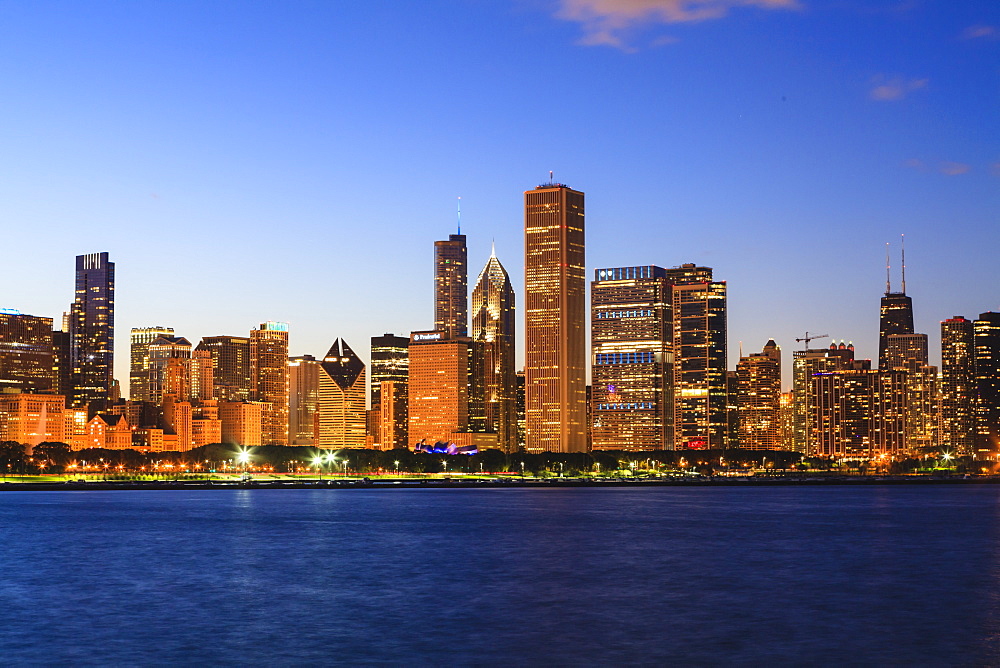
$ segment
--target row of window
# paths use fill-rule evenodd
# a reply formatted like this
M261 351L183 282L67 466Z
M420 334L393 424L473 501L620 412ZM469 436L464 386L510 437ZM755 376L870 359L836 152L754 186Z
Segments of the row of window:
M596 364L600 365L609 364L632 364L653 363L656 361L654 352L629 352L625 353L601 353L596 355Z
M654 315L653 310L641 309L640 310L616 311L598 312L595 316L599 319L613 319L637 317L650 317Z
M653 409L654 405L653 402L631 402L627 403L600 403L596 405L598 410L632 410Z

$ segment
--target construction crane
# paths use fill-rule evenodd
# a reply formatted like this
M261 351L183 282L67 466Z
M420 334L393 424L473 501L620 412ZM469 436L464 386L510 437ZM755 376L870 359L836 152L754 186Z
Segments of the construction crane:
M829 336L828 334L824 334L814 335L810 336L810 334L807 330L804 337L795 339L796 342L805 342L805 347L808 351L809 347L809 342L816 339L825 338Z

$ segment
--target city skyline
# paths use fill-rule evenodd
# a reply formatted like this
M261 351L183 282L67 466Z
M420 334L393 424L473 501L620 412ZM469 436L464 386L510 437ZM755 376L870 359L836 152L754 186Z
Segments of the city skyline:
M842 3L836 9L804 1L733 8L698 22L654 11L626 14L621 3L556 2L535 7L501 2L459 7L433 2L418 8L332 8L303 4L278 9L138 5L113 9L87 2L65 8L44 2L3 7L0 56L19 66L0 74L8 105L0 188L11 246L27 250L8 259L12 275L28 277L0 306L59 321L69 301L67 257L104 250L117 261L115 378L127 383L129 329L165 325L193 341L206 336L242 335L264 319L290 323L290 355L321 355L335 334L351 341L432 328L427 242L454 231L454 198L462 196L470 265L482 266L494 241L518 295L524 295L520 192L543 181L547 173L588 193L588 272L597 267L694 264L713 267L729 283L729 369L735 368L740 343L755 351L772 337L784 351L787 389L790 353L807 330L854 342L859 358L878 359L878 300L884 280L884 243L892 241L893 286L899 283L896 239L907 234L907 294L913 298L914 330L929 335L930 363L940 366L939 322L1000 308L991 253L998 240L1000 134L993 71L1000 11L994 3ZM536 98L525 70L558 71L583 100ZM315 288L322 285L359 285L316 307ZM307 261L317 244L337 254L337 263ZM406 267L403 282L384 267Z

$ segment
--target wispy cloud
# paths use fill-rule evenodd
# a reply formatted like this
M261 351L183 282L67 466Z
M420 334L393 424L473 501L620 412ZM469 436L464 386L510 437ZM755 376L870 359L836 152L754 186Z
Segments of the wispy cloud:
M1000 38L1000 33L994 26L988 25L974 25L965 29L962 34L962 38L967 40L982 39L996 39Z
M873 80L874 87L870 91L869 95L871 99L878 101L894 101L903 99L911 92L925 88L930 80L926 79L910 79L896 78L886 79L882 75Z
M971 166L969 164L947 161L939 163L939 171L943 174L950 176L954 176L964 174L971 170Z
M609 46L632 52L636 50L629 39L633 31L650 25L663 24L689 23L724 18L734 7L752 7L771 10L800 8L799 0L560 0L560 7L556 14L557 18L580 23L584 33L578 43L589 46ZM661 39L656 40L657 45L671 42Z
M903 161L902 166L907 168L912 169L919 171L927 171L927 165L921 160L917 158L911 158Z

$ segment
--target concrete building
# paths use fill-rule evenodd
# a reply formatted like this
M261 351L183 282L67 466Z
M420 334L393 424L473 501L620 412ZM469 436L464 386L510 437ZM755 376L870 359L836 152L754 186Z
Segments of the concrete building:
M265 445L288 445L289 415L288 327L287 323L267 321L250 332L250 362L252 399L270 404L263 414L262 437Z
M9 309L0 309L0 391L14 391L29 394L58 390L53 345L52 318L28 315Z
M782 436L780 413L781 379L781 350L773 340L769 340L760 352L741 358L737 366L738 387L737 392L737 406L739 423L738 432L739 448L749 450L781 450Z

